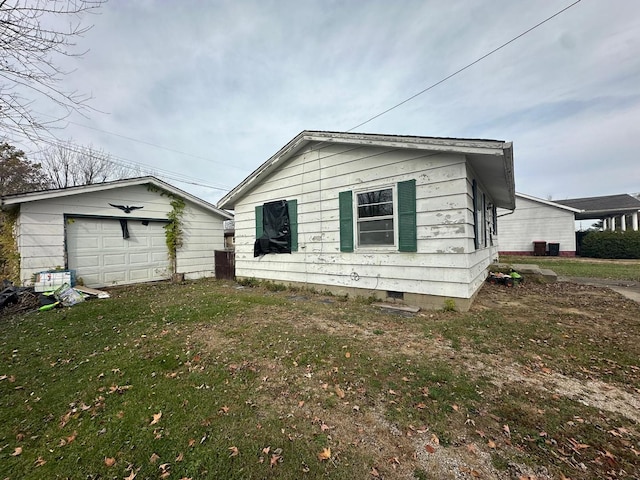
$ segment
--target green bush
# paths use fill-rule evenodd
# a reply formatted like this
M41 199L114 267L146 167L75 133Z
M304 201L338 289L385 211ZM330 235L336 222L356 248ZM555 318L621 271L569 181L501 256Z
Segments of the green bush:
M640 231L629 231L622 232L613 232L609 231L599 232L592 232L586 235L582 244L581 255L585 257L616 259L640 259Z

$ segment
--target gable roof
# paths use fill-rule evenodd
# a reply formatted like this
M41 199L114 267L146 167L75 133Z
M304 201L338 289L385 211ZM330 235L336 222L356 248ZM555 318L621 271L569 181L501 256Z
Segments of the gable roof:
M561 200L557 200L554 202L582 210L582 214L576 215L576 220L598 218L610 215L618 215L640 211L640 200L628 194L613 195L596 197L589 197Z
M233 219L233 215L225 211L218 208L202 199L158 179L152 176L147 176L143 177L139 177L100 183L56 189L45 190L18 194L8 195L1 198L1 206L15 205L27 202L51 199L61 197L101 191L125 187L143 185L152 185L160 189L187 200L211 212L221 216L226 219Z
M482 183L499 207L511 209L515 208L515 192L512 142L493 140L393 135L322 131L305 130L295 137L253 172L218 202L218 208L233 209L237 201L246 195L258 184L298 153L315 143L324 144L340 144L390 147L394 148L456 153L464 154Z
M580 209L561 204L557 202L546 200L540 198L525 194L516 192L516 197L522 198L528 200L560 209L569 211L575 213L579 213L583 211Z

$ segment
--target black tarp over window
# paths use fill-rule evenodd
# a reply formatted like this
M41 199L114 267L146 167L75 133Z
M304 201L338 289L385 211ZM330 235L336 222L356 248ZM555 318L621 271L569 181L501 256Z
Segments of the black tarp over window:
M262 208L263 214L263 233L261 237L257 239L254 245L254 257L269 253L291 253L291 232L287 201L281 200L279 201L265 203Z

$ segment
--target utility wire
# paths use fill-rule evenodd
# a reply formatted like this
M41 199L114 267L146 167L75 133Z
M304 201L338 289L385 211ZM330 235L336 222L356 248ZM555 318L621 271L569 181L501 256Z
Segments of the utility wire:
M461 68L444 78L418 92L397 104L377 114L357 125L346 131L350 132L374 120L407 103L417 97L425 93L478 63L493 54L519 39L534 30L571 8L580 2L582 0L576 0L576 1L547 18L513 38L485 54L474 61Z
M213 163L224 163L222 162L218 162L209 158L193 154L144 140L109 131L95 127L80 123L68 120L64 120L66 123L71 124L92 130L114 136L138 143L154 147L163 150L198 159ZM241 169L241 167L231 164L224 164L227 167ZM55 116L46 114L39 112L35 112L41 115L55 118Z
M145 173L155 175L181 183L204 187L225 192L230 190L230 187L221 185L216 186L195 181L199 179L168 170L137 162L105 152L99 159L115 165L131 169L138 169ZM70 142L65 142L53 137L47 137L40 135L39 141L50 146L65 148L73 153L82 154L87 154L87 148ZM24 135L24 138L29 139L28 135ZM19 131L13 133L21 134Z

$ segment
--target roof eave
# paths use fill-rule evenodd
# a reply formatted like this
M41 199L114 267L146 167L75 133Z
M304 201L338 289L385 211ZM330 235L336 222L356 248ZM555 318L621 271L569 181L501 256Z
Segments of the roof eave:
M233 215L209 203L204 200L152 176L146 176L109 182L86 185L53 190L33 192L2 197L2 206L18 205L23 203L36 201L47 200L71 195L75 195L118 188L141 185L151 184L160 189L165 190L173 194L186 199L203 208L219 215L226 219L233 219Z

